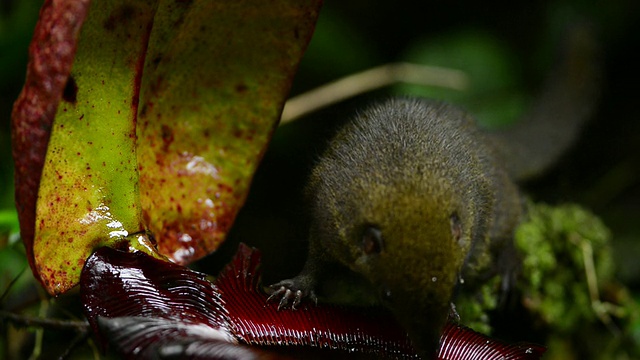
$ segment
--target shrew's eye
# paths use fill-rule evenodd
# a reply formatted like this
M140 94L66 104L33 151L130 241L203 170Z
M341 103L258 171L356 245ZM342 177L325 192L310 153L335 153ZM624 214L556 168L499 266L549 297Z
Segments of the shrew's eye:
M368 255L380 253L383 249L383 240L381 230L374 226L370 225L364 229L362 237L362 249L364 253Z
M458 212L453 212L450 216L450 220L451 232L453 237L455 241L459 242L462 235L462 228L461 221L457 213Z

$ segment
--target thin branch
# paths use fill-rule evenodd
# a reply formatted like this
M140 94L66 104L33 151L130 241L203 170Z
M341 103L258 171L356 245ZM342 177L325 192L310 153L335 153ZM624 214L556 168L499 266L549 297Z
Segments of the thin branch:
M397 83L403 82L427 86L435 86L460 90L468 88L469 79L463 71L438 67L405 63L392 63L373 68L345 77L289 99L286 103L281 118L281 125L292 121L310 113L357 95Z
M0 304L4 301L6 297L9 293L12 288L17 282L20 278L25 272L27 268L26 264L22 269L11 281L0 297Z
M590 299L592 309L601 322L616 336L620 335L621 331L615 324L610 314L611 310L616 307L614 305L601 300L600 296L596 269L593 256L593 250L591 245L589 242L578 236L572 236L570 239L581 248L583 258L583 262L587 283Z
M28 360L35 360L39 359L42 352L43 339L44 335L44 327L38 327L35 331L35 339L34 344L31 355ZM43 297L43 301L41 301L38 316L42 317L46 316L49 308L49 301L44 297L43 290L39 289L40 296Z
M32 326L61 330L73 330L79 332L84 332L89 330L89 325L87 321L71 320L51 319L18 314L15 314L4 310L0 310L0 319L9 321L15 325L27 327Z
M89 331L86 331L79 333L72 341L62 354L58 357L58 360L63 360L68 359L72 352L79 346L86 342L89 337L90 332Z

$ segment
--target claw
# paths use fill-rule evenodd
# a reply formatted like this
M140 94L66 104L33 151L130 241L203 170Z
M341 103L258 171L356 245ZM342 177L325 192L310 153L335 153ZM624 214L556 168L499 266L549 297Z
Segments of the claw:
M291 308L295 310L298 305L300 304L302 297L302 292L301 290L297 290L295 293L295 297Z
M289 307L294 311L301 303L304 297L308 297L317 304L317 298L313 291L308 292L299 288L299 286L292 280L285 280L267 287L272 291L267 300L267 302L277 301L279 298L278 306L278 310L284 309Z
M276 285L272 285L268 287L274 290L271 294L267 299L267 302L270 302L275 299L281 296L286 290L287 289L283 286L277 287L277 283Z
M286 289L280 301L278 306L278 310L281 310L282 308L286 308L290 301L292 295L292 291L290 289ZM292 309L295 309L295 307L292 307Z

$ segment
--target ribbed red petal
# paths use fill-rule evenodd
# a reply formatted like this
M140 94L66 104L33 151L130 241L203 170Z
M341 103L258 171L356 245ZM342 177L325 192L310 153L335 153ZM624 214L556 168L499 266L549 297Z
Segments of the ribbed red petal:
M267 295L258 289L260 282L260 254L257 250L241 245L235 258L218 277L216 284L220 289L229 315L232 332L242 341L246 343L265 346L274 345L289 345L342 350L350 352L368 353L395 358L418 358L406 333L386 310L379 308L362 309L338 307L321 304L317 306L305 302L298 310L287 309L278 311L276 303L267 303Z
M307 304L296 310L277 310L277 304L267 303L267 297L260 289L260 251L241 245L235 258L222 272L214 285L207 281L204 275L175 264L155 259L143 253L127 253L108 248L99 249L86 263L81 280L81 295L87 317L104 344L109 343L126 358L149 358L161 356L198 359L237 359L282 357L257 348L241 344L257 345L273 349L288 346L302 353L307 349L323 349L337 351L336 355L348 353L369 354L377 358L418 359L406 334L386 310L378 308L361 309ZM530 344L510 344L494 339L453 323L448 323L442 335L439 359L456 360L539 359L545 348Z

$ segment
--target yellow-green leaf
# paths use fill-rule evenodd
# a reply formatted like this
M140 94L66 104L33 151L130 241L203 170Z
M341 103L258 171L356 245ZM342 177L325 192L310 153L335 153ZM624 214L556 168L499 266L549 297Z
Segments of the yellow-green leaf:
M114 1L96 1L91 5L88 17L82 29L73 67L54 121L42 176L36 208L36 227L34 245L35 266L44 285L50 293L58 294L75 285L85 260L96 249L105 245L125 244L151 254L156 253L145 232L139 201L137 164L135 150L135 140L138 88L142 69L139 59L143 58L155 8L152 0L131 2L125 6Z
M246 1L197 1L181 3L161 2L149 45L141 91L140 114L138 121L138 158L140 165L140 187L143 210L150 229L155 235L161 252L179 263L186 264L215 250L224 238L245 198L251 179L279 117L295 69L313 29L319 0Z
M66 79L66 86L49 87L48 72L29 78L14 112L14 133L23 137L15 149L28 149L28 130L38 130L37 145L41 148L48 143L43 165L43 151L23 157L14 150L20 181L42 170L36 205L29 202L19 211L23 235L34 271L51 294L60 294L76 284L83 264L96 248L104 246L141 250L162 259L165 255L174 262L187 263L214 251L225 236L244 201L254 172L276 125L294 73L314 26L321 0L233 1L104 0L92 2L79 37L59 38L61 22L52 21L40 27L46 41L33 37L31 68L38 70L40 65L33 53L47 53L54 43L57 51L70 55L76 45L77 51L70 74L66 63L51 74L57 79ZM80 15L68 10L69 0L44 3L58 19L77 18L74 24L82 21ZM36 191L32 181L18 191L18 198L30 199ZM45 104L30 92L32 88L49 91ZM54 110L43 114L30 108L31 103Z

